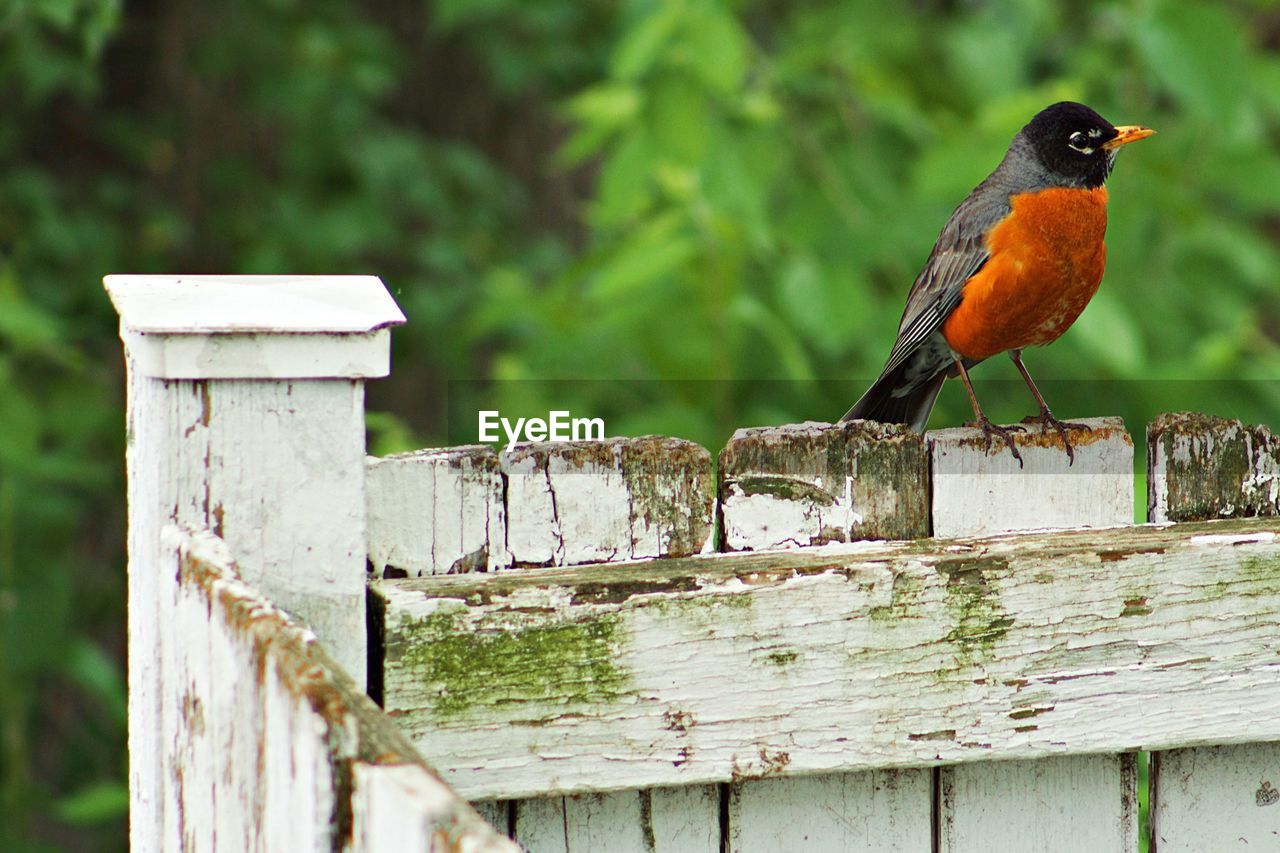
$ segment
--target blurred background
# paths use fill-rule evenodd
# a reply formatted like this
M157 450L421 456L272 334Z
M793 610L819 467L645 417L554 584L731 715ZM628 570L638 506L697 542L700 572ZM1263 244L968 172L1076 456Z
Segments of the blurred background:
M1041 107L1061 99L1085 100L1114 122L1149 124L1160 135L1124 151L1112 180L1108 271L1100 294L1061 342L1026 359L1059 416L1124 415L1135 434L1155 411L1188 408L1280 424L1280 7L1275 2L1156 0L838 0L377 0L0 0L0 849L117 849L125 847L123 381L116 321L99 281L105 272L377 273L387 282L411 321L395 333L394 374L370 389L370 448L379 452L474 440L477 407L526 416L557 408L606 419L609 434L665 433L698 440L715 452L736 426L838 418L878 371L893 339L905 294L952 207L998 163L1012 134ZM978 389L994 419L1012 421L1034 410L1006 358L977 369ZM970 416L961 388L945 389L932 425L955 424Z

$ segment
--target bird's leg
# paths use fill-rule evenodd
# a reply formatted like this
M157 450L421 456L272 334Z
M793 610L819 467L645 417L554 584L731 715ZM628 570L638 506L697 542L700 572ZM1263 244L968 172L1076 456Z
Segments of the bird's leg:
M973 425L983 431L985 442L985 450L990 451L993 433L1000 435L1015 459L1019 462L1019 466L1023 468L1023 460L1012 438L1012 433L1025 431L1024 427L1018 426L999 427L993 424L982 411L971 385L965 366L959 357L955 361L975 414L976 419Z
M1092 428L1086 424L1075 422L1064 422L1057 419L1052 413L1022 362L1020 350L1011 350L1009 354L1013 362L1017 367L1039 406L1040 412L1039 416L1030 416L1024 419L1024 423L1039 421L1045 429L1053 429L1057 431L1063 442L1069 461L1069 465L1073 464L1074 458L1073 448L1068 438L1067 431L1075 429L1088 431Z

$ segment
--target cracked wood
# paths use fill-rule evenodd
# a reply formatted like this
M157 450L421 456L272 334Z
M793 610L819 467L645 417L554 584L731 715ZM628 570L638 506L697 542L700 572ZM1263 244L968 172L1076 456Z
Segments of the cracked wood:
M1273 709L1280 696L1274 655L1262 655L1280 626L1280 521L1250 520L1205 524L1032 534L973 540L857 544L794 552L728 555L623 565L379 582L373 590L385 609L385 706L461 793L471 798L508 797L963 761L1280 738Z

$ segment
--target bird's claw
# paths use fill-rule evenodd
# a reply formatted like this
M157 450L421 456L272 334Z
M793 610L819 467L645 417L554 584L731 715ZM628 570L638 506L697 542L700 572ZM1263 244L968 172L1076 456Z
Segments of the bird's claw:
M1085 423L1059 421L1047 408L1038 415L1032 415L1023 419L1022 423L1038 423L1042 425L1043 430L1047 431L1051 429L1057 432L1062 441L1069 460L1069 466L1073 465L1074 459L1074 449L1068 437L1068 431L1073 430L1091 431L1092 427Z
M970 427L981 429L984 435L985 451L989 453L991 449L993 435L998 435L1002 438L1012 455L1018 462L1020 468L1024 466L1023 460L1012 436L1016 432L1025 432L1026 428L1018 425L998 426L994 424L988 419L984 417L977 421L966 425Z

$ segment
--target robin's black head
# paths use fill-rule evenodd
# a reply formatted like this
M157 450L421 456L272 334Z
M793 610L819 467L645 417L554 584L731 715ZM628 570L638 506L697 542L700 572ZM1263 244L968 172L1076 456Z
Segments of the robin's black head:
M1155 131L1137 126L1116 127L1087 106L1073 102L1060 102L1044 108L1019 132L1041 165L1056 180L1067 186L1096 187L1102 185L1112 170L1116 154L1120 146L1152 135Z

